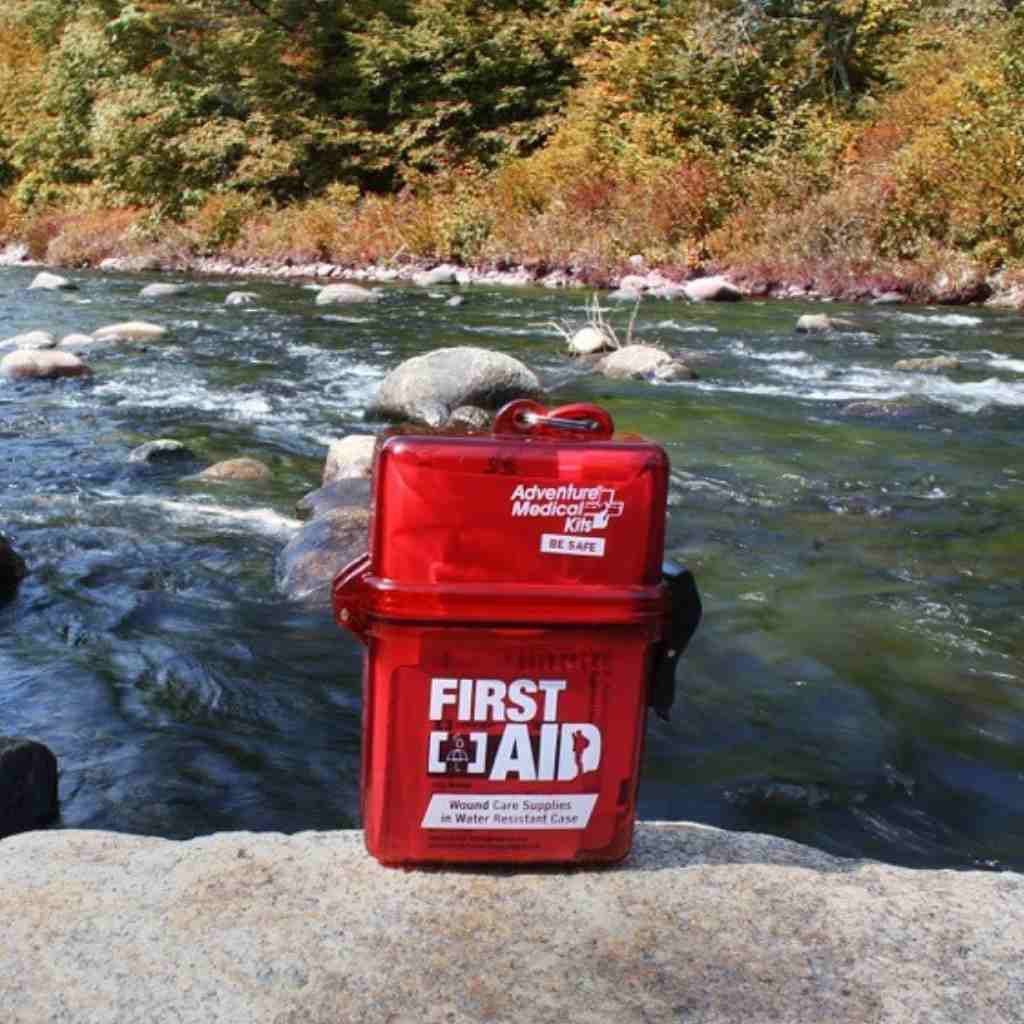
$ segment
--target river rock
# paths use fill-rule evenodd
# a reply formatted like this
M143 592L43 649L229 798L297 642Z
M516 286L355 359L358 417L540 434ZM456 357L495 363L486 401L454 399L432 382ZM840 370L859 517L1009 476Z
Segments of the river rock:
M362 832L222 833L181 841L92 830L39 831L4 840L0 862L0 914L4 923L0 979L0 1013L5 1024L128 1024L139 1020L160 1024L338 1024L352 1022L407 1024L825 1024L1016 1024L1024 1018L1024 878L1020 873L910 869L837 858L782 839L691 824L640 823L630 859L614 870L398 870L381 867L365 853Z
M673 361L670 354L660 349L645 345L630 345L619 349L604 357L596 366L596 371L614 379L645 378L660 367L669 364Z
M605 331L593 325L588 325L576 331L568 340L568 346L570 353L576 356L585 356L613 350L616 346L613 338Z
M81 377L91 375L92 370L73 354L56 349L42 350L19 349L9 353L0 360L0 373L11 379L53 379L67 377Z
M239 306L252 304L257 301L258 297L256 293L241 291L236 291L228 294L225 299L225 305L230 306Z
M263 463L252 458L243 457L222 461L210 466L198 474L198 478L207 481L215 482L234 481L243 481L247 482L268 480L271 475L271 470Z
M894 363L894 369L902 371L937 373L960 370L962 365L957 358L946 355L940 355L935 357L925 358L913 358L901 360Z
M164 298L176 296L183 293L187 290L187 286L182 284L166 283L153 283L142 288L139 294L143 298Z
M279 589L290 599L330 608L331 584L338 571L354 558L368 550L368 527L370 514L368 509L347 506L333 508L319 515L297 531L279 555L277 563L277 578Z
M25 563L2 534L0 534L0 602L6 601L13 597L21 580L27 575L27 569Z
M36 828L52 820L58 812L58 774L56 757L44 744L22 737L0 736L0 838ZM3 997L0 988L0 1009Z
M434 287L440 285L456 284L457 280L457 268L447 265L443 265L431 269L418 272L413 275L412 280L414 284L420 287Z
M493 417L488 411L474 405L462 405L453 410L445 426L449 429L473 432L487 431L491 426Z
M155 254L141 254L139 255L108 257L100 262L98 269L104 271L138 272L157 271L163 269L160 257Z
M7 243L0 251L0 266L13 266L30 262L30 254L29 247L24 243Z
M610 301L623 302L638 302L642 300L642 292L638 289L630 287L619 287L609 293L607 297Z
M720 302L734 302L742 299L742 292L724 277L720 275L692 279L683 286L686 296L693 302L715 301Z
M64 336L60 339L59 346L61 350L77 353L88 352L102 346L103 342L90 335L79 333L71 333Z
M326 286L318 290L315 300L316 305L374 303L380 301L381 297L380 293L349 283L340 283Z
M488 409L496 409L511 399L536 396L540 390L540 383L535 374L519 361L508 355L470 346L439 349L408 359L390 372L382 383L370 410L373 414L389 418L423 423L436 427L446 424L453 410L462 405L473 405Z
M804 314L799 317L794 329L799 333L827 333L835 331L854 331L859 330L859 326L854 322L844 318L834 317L824 314Z
M657 366L649 378L655 383L674 383L682 381L690 381L698 379L699 375L687 364L676 359Z
M165 327L143 321L128 321L105 326L100 328L93 332L93 338L106 341L150 341L163 337L168 332Z
M6 352L16 350L41 350L52 349L57 346L57 341L51 332L43 330L32 330L11 337L0 342L0 352Z
M194 452L181 442L171 439L157 439L138 446L130 452L128 457L130 462L139 463L150 463L178 461L194 458Z
M326 485L336 480L354 478L369 478L372 474L377 438L373 435L349 435L330 444L322 474L322 484Z
M650 294L655 298L668 301L675 301L689 298L685 285L669 283L657 287L651 290Z
M866 399L852 402L843 407L842 411L843 415L866 418L885 417L905 417L921 412L924 407L923 403L919 400L906 397L891 399Z
M66 278L49 272L44 271L37 274L29 285L29 290L78 290L78 285Z
M295 503L295 511L297 518L304 520L315 519L338 508L345 507L356 507L369 508L371 485L370 479L365 478L345 478L337 479L305 495Z
M457 308L465 304L465 297L461 295L456 295L446 298L445 305L452 308Z

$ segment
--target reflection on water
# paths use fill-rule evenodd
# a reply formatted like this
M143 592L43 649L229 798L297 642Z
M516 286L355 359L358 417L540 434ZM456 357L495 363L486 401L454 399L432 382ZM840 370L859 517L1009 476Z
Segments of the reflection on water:
M672 458L669 549L695 570L705 603L705 619L682 665L673 722L650 721L639 814L773 832L835 852L909 863L1024 867L1024 611L1020 410L1024 407L1024 320L1010 313L896 307L846 308L859 330L822 337L793 333L805 305L755 302L716 306L646 301L635 324L639 340L670 349L693 362L699 381L662 386L606 380L565 359L551 322L583 325L585 295L572 292L467 289L458 309L420 290L394 288L372 309L322 311L309 288L272 282L244 283L260 302L244 308L222 305L239 280L196 280L184 294L155 303L139 298L142 277L80 275L76 296L26 291L32 270L0 269L0 339L37 327L64 334L130 318L168 326L166 339L91 356L92 382L0 384L0 522L33 570L13 603L0 609L0 733L29 733L50 745L61 761L62 824L181 837L230 828L294 831L359 825L360 652L323 609L296 608L274 591L274 558L297 527L294 502L317 485L330 439L380 428L362 415L385 371L407 356L448 344L479 344L516 355L538 371L556 401L599 401L620 427L662 442ZM271 467L269 482L219 485L196 479L198 469L243 454ZM158 467L128 462L132 447L159 436L184 441L196 458ZM962 369L938 375L895 370L898 359L955 355ZM632 309L610 309L605 315L624 328Z

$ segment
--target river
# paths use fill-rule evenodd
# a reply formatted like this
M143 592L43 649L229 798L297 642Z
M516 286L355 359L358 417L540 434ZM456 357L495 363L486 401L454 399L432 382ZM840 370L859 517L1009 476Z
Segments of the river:
M0 524L31 569L13 602L0 608L0 733L33 735L56 752L61 766L59 828L98 828L179 838L226 830L299 831L359 827L360 650L324 610L292 605L275 589L275 558L296 528L295 500L319 485L327 443L348 433L381 430L363 414L385 372L408 356L446 345L473 344L514 354L540 373L552 404L583 400L605 405L620 428L663 443L672 462L668 552L692 567L704 598L705 618L682 663L672 722L649 721L638 816L774 833L835 853L911 866L1024 868L1024 316L979 307L842 306L769 300L720 305L645 300L633 325L637 340L691 353L699 380L665 385L609 381L566 359L554 323L583 325L587 292L468 286L458 308L437 291L391 286L376 306L317 307L311 289L291 280L73 273L78 292L27 291L35 268L0 268L0 340L37 327L62 335L134 318L168 327L165 340L90 357L91 381L0 383ZM245 455L272 469L270 482L214 484L195 477L214 461ZM134 447L156 437L185 441L196 460L160 467L128 461ZM863 329L822 338L793 333L798 315L822 311L855 319ZM954 354L963 368L940 374L897 372L898 358ZM189 285L176 297L147 301L139 289L157 278ZM224 296L243 287L259 296L252 306L227 307ZM897 411L872 410L862 403L907 396ZM624 335L631 306L604 314Z

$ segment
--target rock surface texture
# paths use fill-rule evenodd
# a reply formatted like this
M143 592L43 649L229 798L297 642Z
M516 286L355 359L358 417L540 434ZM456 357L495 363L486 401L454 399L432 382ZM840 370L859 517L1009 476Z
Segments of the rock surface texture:
M444 425L455 408L468 404L494 410L514 398L532 397L540 391L540 382L532 371L511 356L471 346L440 348L406 360L389 373L382 383L371 409L374 414L388 418L423 423L435 427Z
M0 843L0 915L6 926L0 950L0 1018L7 1024L55 1024L59 1022L178 1024L323 1024L389 1022L396 1024L682 1024L774 1024L922 1024L1019 1022L1024 1016L1024 878L1018 874L909 870L834 858L783 840L697 825L640 825L633 853L621 868L600 870L396 870L379 867L363 850L361 833L223 834L182 842L90 831L49 831L14 836Z
M321 511L313 520L299 529L278 556L276 570L279 589L290 599L327 608L331 605L331 586L334 576L350 561L368 550L369 510L364 508L345 506Z

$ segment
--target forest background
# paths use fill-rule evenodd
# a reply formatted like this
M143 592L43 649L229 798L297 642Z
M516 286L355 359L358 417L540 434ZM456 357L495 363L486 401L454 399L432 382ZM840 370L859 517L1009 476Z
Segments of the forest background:
M26 242L33 257L59 266L94 266L111 255L139 255L177 266L213 253L237 263L326 261L346 265L423 260L569 270L590 284L609 279L634 255L681 277L717 268L766 291L784 281L847 297L889 287L928 300L940 276L963 302L983 294L993 281L1024 283L1024 5L1011 0L606 0L5 0L0 18L0 240Z

